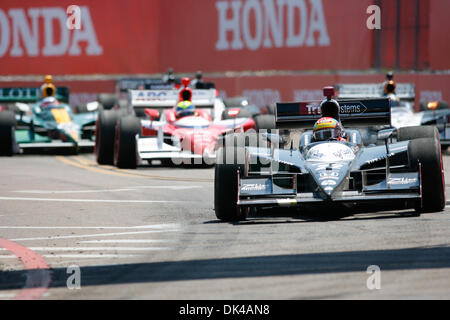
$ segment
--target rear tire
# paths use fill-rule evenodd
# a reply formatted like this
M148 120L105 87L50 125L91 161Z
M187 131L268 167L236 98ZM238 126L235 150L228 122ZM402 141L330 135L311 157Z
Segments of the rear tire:
M100 110L96 124L95 148L95 152L96 158L98 163L104 165L112 165L114 158L114 146L116 125L118 118L118 113L112 110Z
M438 129L434 126L414 126L410 127L406 127L400 128L398 129L397 138L398 141L405 141L417 139L422 138L430 138L439 140L440 135Z
M16 121L15 116L12 111L2 111L0 114L0 156L12 156L14 152L14 148L15 138L14 140Z
M240 114L239 112L238 118L251 118L252 116L251 112L250 112L247 110L241 108L237 108L240 109ZM229 109L225 109L222 113L222 120L230 119L234 119L228 115L228 113Z
M120 119L117 124L115 141L114 148L114 165L119 168L126 169L135 169L137 166L137 150L136 135L141 132L141 124L140 120L136 117L132 116L127 116Z
M114 106L118 104L118 99L117 95L109 93L103 93L98 95L98 101L102 106L104 110L109 110L114 108Z
M276 127L275 120L275 116L273 115L258 115L254 117L254 119L256 126L257 130L261 130L266 129L266 130L275 129Z
M423 138L412 140L408 146L408 152L410 167L418 171L418 162L422 163L421 164L422 190L422 208L416 208L416 211L421 212L435 212L442 211L445 207L446 202L445 193L445 184L440 143L438 139Z

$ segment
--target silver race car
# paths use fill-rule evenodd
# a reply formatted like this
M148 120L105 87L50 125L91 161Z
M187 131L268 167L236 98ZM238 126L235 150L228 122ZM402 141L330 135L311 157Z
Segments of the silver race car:
M345 141L329 139L315 142L312 130L304 131L297 146L292 142L283 148L279 147L284 137L273 132L260 135L244 133L226 136L224 147L219 149L215 171L215 215L223 221L233 221L246 219L249 209L293 207L300 209L313 209L314 215L326 212L341 216L355 213L414 208L418 213L440 211L445 207L445 187L441 151L437 129L433 127L414 127L413 133L394 128L380 130L377 134L380 145L364 146L358 127L391 126L391 113L390 98L336 100L331 99L334 89L329 87L324 90L327 97L321 104L307 102L291 103L278 103L276 109L278 129L311 128L320 117L338 118L345 129ZM320 114L313 113L319 107Z

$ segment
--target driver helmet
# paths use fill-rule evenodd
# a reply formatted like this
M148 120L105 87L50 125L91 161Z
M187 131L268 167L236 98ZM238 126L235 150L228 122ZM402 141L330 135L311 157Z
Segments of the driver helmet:
M55 95L56 89L54 85L50 83L51 84L47 84L43 85L41 89L42 95L43 98L50 97L54 97Z
M188 116L195 115L195 108L193 104L190 101L186 100L178 103L175 111L176 113L177 118Z
M395 94L396 86L395 82L392 80L390 80L386 82L384 88L384 94L387 95L391 94Z
M52 80L53 80L51 75L46 75L44 79L44 84L41 86L41 90L42 98L51 97L55 96L56 90L55 86L53 85Z
M336 119L329 117L322 117L314 124L313 133L313 137L315 141L337 140L339 141L346 140L342 138L343 134L342 126L340 124Z

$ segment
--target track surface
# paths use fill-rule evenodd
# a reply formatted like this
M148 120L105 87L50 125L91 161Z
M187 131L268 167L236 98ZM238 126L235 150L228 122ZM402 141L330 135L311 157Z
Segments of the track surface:
M27 297L49 299L330 299L450 299L450 207L443 213L434 213L416 217L409 212L389 212L360 215L337 221L316 221L297 216L279 217L252 217L247 221L235 224L218 222L213 212L213 169L149 167L121 171L109 166L97 166L91 153L77 156L25 155L0 159L0 299L20 298L33 287L44 288ZM366 268L377 264L381 270L381 290L369 290L366 285L369 275ZM67 289L67 279L73 274L66 269L71 265L80 266L81 289ZM445 155L446 183L450 183L450 157ZM52 269L39 269L38 259ZM9 242L13 249L4 248Z

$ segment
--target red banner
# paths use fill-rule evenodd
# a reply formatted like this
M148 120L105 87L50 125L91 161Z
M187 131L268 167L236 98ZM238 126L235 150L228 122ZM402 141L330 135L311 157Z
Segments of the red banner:
M163 70L170 67L182 72L195 72L198 68L204 71L283 70L342 69L367 69L372 67L373 31L366 27L366 10L373 0L291 0L287 1L265 0L238 0L234 1L220 0L213 1L209 0L166 0L161 3L163 13L172 12L163 16L164 23L160 26L166 40L161 42L161 66Z
M210 72L277 70L364 70L373 68L377 59L381 61L381 67L392 67L398 63L399 68L410 69L414 67L437 70L450 69L449 55L450 49L446 36L450 28L450 21L447 17L450 2L445 0L420 0L417 8L406 1L381 1L381 41L377 49L375 37L378 31L367 28L371 15L367 10L374 0L142 0L119 1L115 0L78 0L75 7L71 0L2 0L0 10L0 75L40 75L49 73L57 75L116 74L148 74L161 73L172 67L178 72Z
M0 11L0 75L49 74L110 74L133 73L154 73L158 70L159 0L135 0L121 1L99 0L94 1L82 0L76 1L79 10L68 10L74 1L64 0L43 0L39 1L15 0L2 0Z

